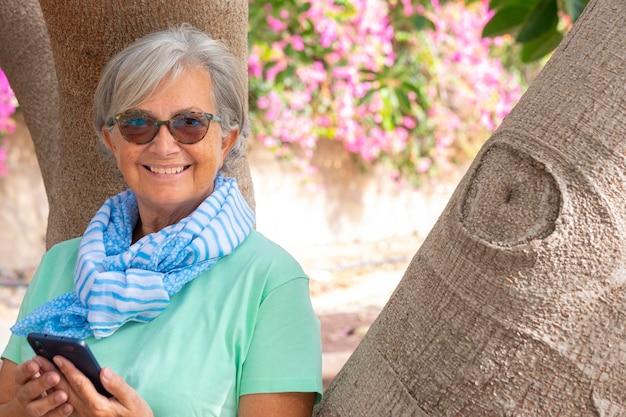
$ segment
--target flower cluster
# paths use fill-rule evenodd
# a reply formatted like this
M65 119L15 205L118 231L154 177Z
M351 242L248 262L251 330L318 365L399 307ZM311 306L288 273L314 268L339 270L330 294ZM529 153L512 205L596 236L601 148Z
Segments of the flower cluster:
M279 155L295 157L307 173L316 172L310 161L319 140L339 140L347 151L358 156L365 166L377 163L389 164L395 178L418 184L423 177L472 154L519 98L521 91L519 79L504 70L499 60L491 54L504 39L486 40L481 38L482 27L489 18L488 5L484 0L468 6L461 0L449 1L442 5L436 0L427 8L407 0L392 2L380 0L315 0L310 2L286 0L277 8L266 2L250 2L250 41L249 68L252 124L256 138ZM425 30L419 25L425 21L434 23L432 30Z
M435 146L431 154L441 167L447 162L463 156L471 158L485 140L502 121L523 94L520 77L504 68L499 58L493 56L494 49L501 47L506 40L502 38L481 38L482 29L491 16L486 2L474 3L474 7L468 8L459 2L447 2L444 7L436 0L432 0L434 11L426 13L435 26L435 30L425 33L433 58L434 65L430 68L432 81L429 85L428 94L431 105L427 112L427 116L433 127Z
M380 109L380 100L362 100L372 88L372 82L363 76L364 72L374 73L394 63L393 30L386 18L387 12L386 3L379 0L356 0L344 3L324 0L309 2L294 2L280 10L274 10L271 4L263 5L268 30L261 39L256 31L250 35L254 40L250 51L249 72L253 92L259 97L252 105L255 131L259 140L282 155L289 152L289 144L297 144L303 152L304 159L310 159L319 137L341 138L348 150L360 154L367 160L372 160L380 150L374 147L389 147L390 140L382 133L371 140L366 140L368 128L357 120L362 116L370 117Z
M11 134L15 128L15 123L11 117L15 111L17 106L16 100L7 78L3 71L0 68L0 178L8 173L8 171L6 164L8 139L6 139L6 135Z

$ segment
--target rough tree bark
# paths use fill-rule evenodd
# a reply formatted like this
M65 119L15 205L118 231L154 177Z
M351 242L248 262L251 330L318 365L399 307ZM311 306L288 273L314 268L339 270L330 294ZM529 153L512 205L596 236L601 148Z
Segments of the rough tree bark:
M396 291L362 342L327 391L317 416L626 416L626 271L625 267L626 207L626 3L622 0L594 0L526 94L479 153L426 240L413 259Z
M135 0L103 1L93 0L44 0L39 2L31 0L0 0L0 42L0 66L5 70L22 108L36 147L49 201L49 217L47 235L47 247L62 240L81 235L90 219L105 199L123 189L124 185L113 164L100 154L98 140L91 126L91 102L101 69L112 55L139 36L175 24L187 22L226 42L234 53L247 65L247 1L206 1L202 0L176 1L163 0L147 2ZM244 158L233 174L237 178L244 194L254 209L253 189L247 162Z
M50 205L55 207L51 212L55 213L58 207L54 202L57 194L56 175L59 171L60 161L58 149L61 138L61 125L59 115L59 105L58 86L49 38L38 0L0 0L0 65L10 81L11 86L19 100L20 106L32 137Z
M315 414L319 416L626 416L626 327L624 247L626 224L626 171L626 3L622 0L593 0L555 55L509 117L482 149L427 239L413 259L394 295L346 366L335 379ZM13 22L33 17L32 0L1 0L0 65L6 69L23 108L37 147L51 204L49 243L80 234L87 220L103 200L120 187L109 166L101 164L90 127L90 98L100 69L107 58L133 38L171 22L190 21L227 41L241 58L245 56L245 2L217 1L210 2L128 1L113 2L44 0L41 7L49 28L59 81L62 128L57 138L47 143L54 117L45 113L55 96L47 91L55 82L45 63L45 29L26 30ZM38 68L50 82L36 80ZM34 50L22 50L26 39ZM25 33L12 39L8 31Z

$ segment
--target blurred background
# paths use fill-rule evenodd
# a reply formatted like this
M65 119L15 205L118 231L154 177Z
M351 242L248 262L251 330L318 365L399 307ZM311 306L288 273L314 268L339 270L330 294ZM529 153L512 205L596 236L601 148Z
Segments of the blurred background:
M249 102L252 133L248 152L256 199L257 229L289 250L309 272L314 305L320 316L356 312L365 327L383 306L478 150L517 102L588 1L519 0L337 0L249 2ZM47 200L31 140L9 83L0 67L0 348L4 346L23 293L46 248ZM327 344L363 334L357 325L341 324Z

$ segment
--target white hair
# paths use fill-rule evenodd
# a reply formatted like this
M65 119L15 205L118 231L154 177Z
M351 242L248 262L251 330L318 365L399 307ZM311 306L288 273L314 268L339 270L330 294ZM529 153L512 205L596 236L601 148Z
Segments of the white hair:
M110 130L114 127L114 116L139 105L155 92L160 83L167 78L175 79L187 68L199 65L206 69L212 83L213 89L211 99L221 120L220 124L224 135L235 129L239 129L239 136L223 164L227 171L232 161L244 155L249 132L247 113L247 75L245 66L232 55L223 43L185 23L181 26L149 34L137 40L115 55L107 64L103 70L94 96L93 107L93 125L97 135L102 139L102 126Z

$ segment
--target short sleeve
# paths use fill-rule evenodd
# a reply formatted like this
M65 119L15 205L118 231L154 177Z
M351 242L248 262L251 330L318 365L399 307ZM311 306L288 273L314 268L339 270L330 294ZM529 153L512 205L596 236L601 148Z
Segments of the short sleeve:
M22 356L22 346L24 338L11 334L7 345L4 350L0 356L0 359L7 359L13 362L18 364L24 362L24 358ZM23 302L17 317L17 321L24 317L27 304Z
M49 300L62 294L73 290L73 271L75 263L77 249L80 242L80 237L54 245L44 256L31 281L24 297L18 314L17 321L25 317L33 310ZM25 338L11 333L9 341L1 356L16 363L21 363L35 355L28 346ZM24 353L30 355L25 357Z
M10 339L1 356L2 359L7 359L19 364L30 358L24 358L22 354L22 347L25 342L24 338L11 333ZM23 298L16 320L16 323L27 316L33 308L32 305L33 303L32 298L34 297L42 268L41 265L35 273Z
M288 392L317 392L317 400L321 399L322 389L321 366L321 346L320 323L314 313L311 303L307 278L298 278L289 281L274 289L265 297L260 306L250 346L242 368L242 373L240 394Z

